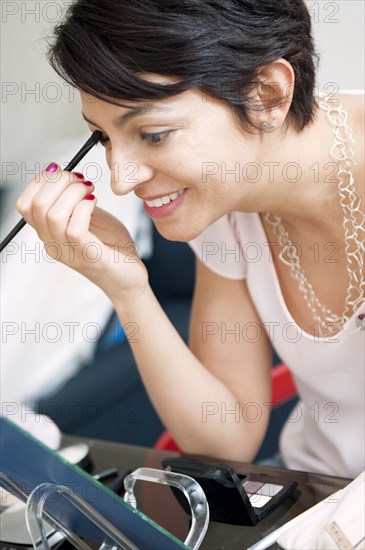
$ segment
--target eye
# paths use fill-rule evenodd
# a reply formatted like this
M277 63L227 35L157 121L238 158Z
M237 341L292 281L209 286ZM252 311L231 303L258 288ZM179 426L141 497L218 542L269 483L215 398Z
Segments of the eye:
M142 133L141 136L142 141L146 141L149 145L158 145L162 143L172 131L173 130L167 130L167 131L156 133Z

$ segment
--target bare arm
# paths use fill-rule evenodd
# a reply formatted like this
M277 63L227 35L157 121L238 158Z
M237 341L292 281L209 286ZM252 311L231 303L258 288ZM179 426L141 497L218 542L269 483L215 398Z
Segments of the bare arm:
M191 350L187 347L165 315L149 287L136 303L127 309L122 303L115 305L122 323L134 322L138 327L137 341L131 344L143 381L158 413L180 447L187 452L204 454L224 459L250 461L255 456L267 427L271 387L270 374L272 354L270 345L243 281L232 281L214 274L201 263L197 261L197 278L193 304L190 335ZM260 331L261 337L254 343L252 334L246 339L244 326L249 322ZM241 337L227 335L226 341L222 338L223 322L228 329L239 326ZM206 333L217 329L217 333L211 336Z

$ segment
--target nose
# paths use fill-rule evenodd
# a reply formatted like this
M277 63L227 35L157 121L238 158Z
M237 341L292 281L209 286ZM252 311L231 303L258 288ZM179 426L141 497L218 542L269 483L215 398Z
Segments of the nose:
M154 170L146 163L141 161L141 159L137 159L131 160L130 156L128 160L125 155L117 154L117 153L112 156L109 166L111 171L111 187L114 194L119 195L124 195L134 190L138 185L151 179L154 175Z

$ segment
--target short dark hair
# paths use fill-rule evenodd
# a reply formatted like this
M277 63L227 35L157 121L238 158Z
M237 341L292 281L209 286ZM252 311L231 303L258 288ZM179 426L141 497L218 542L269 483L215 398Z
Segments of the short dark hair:
M295 75L293 98L289 113L289 121L300 130L313 120L316 104L314 96L316 65L316 57L311 31L311 17L303 0L76 0L68 9L65 21L55 28L55 36L48 52L48 58L55 71L71 85L102 99L114 98L120 106L122 101L137 101L163 99L194 88L200 89L208 95L226 102L244 127L253 127L250 112L254 107L249 94L258 83L260 69L279 58L284 58L292 65ZM143 77L143 72L178 78L173 84L153 83ZM277 103L271 101L268 107L273 108Z

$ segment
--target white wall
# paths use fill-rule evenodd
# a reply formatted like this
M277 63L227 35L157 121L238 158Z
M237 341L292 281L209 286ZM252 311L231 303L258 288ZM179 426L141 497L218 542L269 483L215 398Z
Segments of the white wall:
M1 2L1 68L2 90L1 117L1 158L3 163L2 182L15 183L20 181L24 184L32 178L31 173L26 174L26 170L34 170L37 162L41 163L42 169L46 161L57 160L57 141L70 137L75 138L86 136L88 132L81 118L78 94L65 85L49 66L44 54L46 47L45 37L56 20L60 18L66 2L48 2L44 0L40 2L29 1ZM27 165L21 166L22 161Z
M330 89L330 82L340 89L364 89L364 51L365 47L364 38L364 0L338 0L334 1L320 0L307 0L306 3L312 16L314 36L321 58L318 76L318 81L321 91L327 84Z

